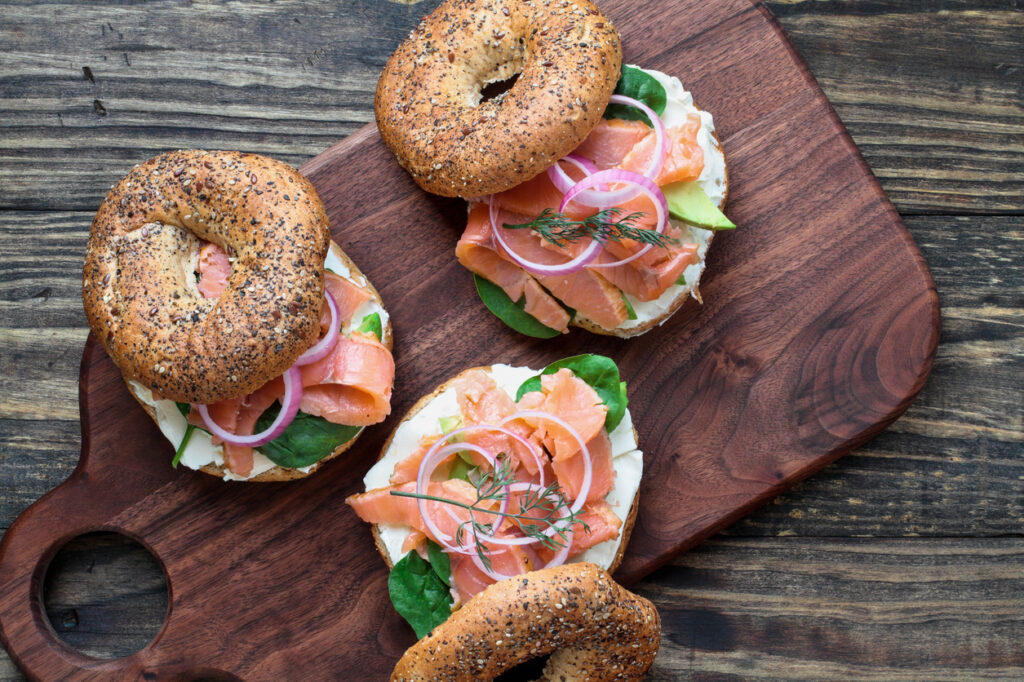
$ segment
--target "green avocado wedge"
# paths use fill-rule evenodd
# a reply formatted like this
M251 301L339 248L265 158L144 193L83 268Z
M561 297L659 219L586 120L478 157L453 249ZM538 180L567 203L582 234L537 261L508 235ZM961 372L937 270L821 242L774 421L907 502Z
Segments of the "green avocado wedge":
M736 225L723 213L719 209L701 188L696 181L684 181L669 184L662 187L672 217L701 228L718 231L734 229Z

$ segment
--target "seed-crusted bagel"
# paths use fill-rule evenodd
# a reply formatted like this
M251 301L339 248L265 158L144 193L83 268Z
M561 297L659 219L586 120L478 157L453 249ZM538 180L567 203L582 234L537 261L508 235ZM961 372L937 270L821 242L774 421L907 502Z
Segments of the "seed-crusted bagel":
M389 455L403 427L413 429L416 433L419 425L412 421L420 414L429 409L445 392L450 390L461 377L473 371L481 370L492 374L493 366L482 366L464 370L439 386L435 390L419 399L407 412L389 436L382 448L378 461L378 465ZM619 540L614 553L601 563L603 568L612 573L621 562L637 515L638 496L638 486L628 494L628 511L623 515L617 514L622 521L619 531ZM392 568L395 563L383 536L384 529L379 525L374 524L371 529L375 545L388 567ZM499 387L514 396L518 386L504 385L501 381L497 381ZM631 425L631 416L629 419L634 448L638 442L637 430ZM539 370L529 370L529 375L538 374ZM372 469L364 481L368 480L372 473ZM378 486L367 484L367 489ZM613 464L617 454L613 452ZM582 556L586 558L586 552Z
M389 59L378 82L374 108L382 139L423 190L445 196L475 197L508 189L535 176L577 146L598 122L619 78L622 58L620 40L614 25L588 0L448 0L424 19ZM518 75L518 81L504 94L481 103L482 87Z
M169 399L196 403L210 403L244 396L285 371L317 338L324 289L323 263L329 244L328 218L314 187L287 164L251 153L180 150L162 154L136 167L112 188L93 220L83 274L83 299L89 325L122 372ZM200 238L217 244L235 258L226 291L217 299L202 299L194 283L194 260Z
M590 563L576 563L535 571L488 586L442 624L406 651L392 672L392 681L493 679L505 671L528 660L551 653L542 678L552 680L640 680L652 664L660 646L661 619L653 603L618 586L605 571Z
M276 466L245 479L248 482L278 482L298 479L311 475L325 463L351 448L358 440L359 434L340 445L316 463L305 469L299 469ZM343 265L353 280L361 283L361 287L370 294L370 299L383 310L384 306L380 295L372 284L343 250L333 240L330 245L330 251ZM132 395L159 427L165 428L158 417L157 409L151 395L147 395L145 388L139 386L125 377L126 382ZM228 478L230 473L224 465L212 462L199 468L201 472L222 478ZM389 350L393 349L393 331L389 316L382 326L382 344ZM173 447L177 447L181 438L176 439L167 434Z

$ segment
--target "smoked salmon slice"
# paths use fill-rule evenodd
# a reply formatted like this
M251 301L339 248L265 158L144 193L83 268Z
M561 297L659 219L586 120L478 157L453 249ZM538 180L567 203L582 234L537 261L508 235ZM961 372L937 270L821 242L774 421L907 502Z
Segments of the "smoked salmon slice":
M666 129L669 149L662 168L655 181L660 186L679 181L697 180L704 167L703 151L697 142L697 136L700 126L699 118L691 115L682 127ZM641 173L649 167L655 147L656 137L652 131L648 136L639 141L633 149L622 159L621 168Z
M619 167L625 157L652 131L644 122L622 119L602 119L583 142L573 152L590 160L601 170Z
M525 311L549 328L566 333L570 319L569 314L530 274L517 265L503 258L498 254L493 245L488 209L485 204L476 204L470 211L467 228L456 246L456 256L463 266L500 287L513 302L525 296Z
M341 336L331 354L320 361L302 368L304 385L306 381L306 367L310 367L310 375L323 373L318 382L308 387L304 386L300 410L308 414L322 417L334 423L356 426L365 426L381 422L390 412L390 400L395 369L393 355L374 335L354 332L349 337Z
M201 295L206 298L214 298L219 297L226 287L227 280L231 272L231 265L227 253L214 243L205 243L200 247L198 256L197 269L200 276L197 283L197 287Z

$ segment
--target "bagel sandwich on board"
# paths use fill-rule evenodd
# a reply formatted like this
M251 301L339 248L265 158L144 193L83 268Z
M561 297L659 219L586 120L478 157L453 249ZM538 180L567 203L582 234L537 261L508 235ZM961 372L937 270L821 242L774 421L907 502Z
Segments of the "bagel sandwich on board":
M389 412L394 372L391 323L378 292L330 236L327 214L312 184L289 165L258 155L224 151L181 150L164 153L132 169L108 194L92 222L83 274L83 301L92 331L119 368L131 392L175 448L171 461L227 480L280 481L308 476L327 460L349 448L364 427L384 420Z
M728 192L728 170L711 114L697 108L690 93L671 75L622 63L620 39L612 23L588 0L543 1L449 0L424 19L389 59L378 84L374 108L382 139L423 190L469 200L469 220L455 252L460 262L474 274L477 290L485 305L514 330L532 336L550 339L574 325L599 334L633 337L662 324L691 297L700 302L699 283L714 232L736 227L722 212ZM507 92L483 101L483 87L518 76Z
M364 477L365 491L346 499L360 518L371 523L375 545L392 571L389 583L393 604L421 636L447 618L449 613L495 582L541 568L584 561L611 572L618 566L634 521L643 460L627 406L626 387L613 360L599 355L579 355L553 363L541 370L497 364L463 371L412 406L384 446L380 458ZM418 579L427 567L445 566L429 592Z

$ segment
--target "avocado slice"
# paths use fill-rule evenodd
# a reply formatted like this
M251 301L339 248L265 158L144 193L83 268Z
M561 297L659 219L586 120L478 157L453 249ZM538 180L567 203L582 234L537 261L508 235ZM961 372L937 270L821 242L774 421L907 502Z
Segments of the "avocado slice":
M715 230L727 230L737 227L718 208L701 188L696 181L684 181L665 185L662 190L667 200L670 214L675 218L704 229Z

